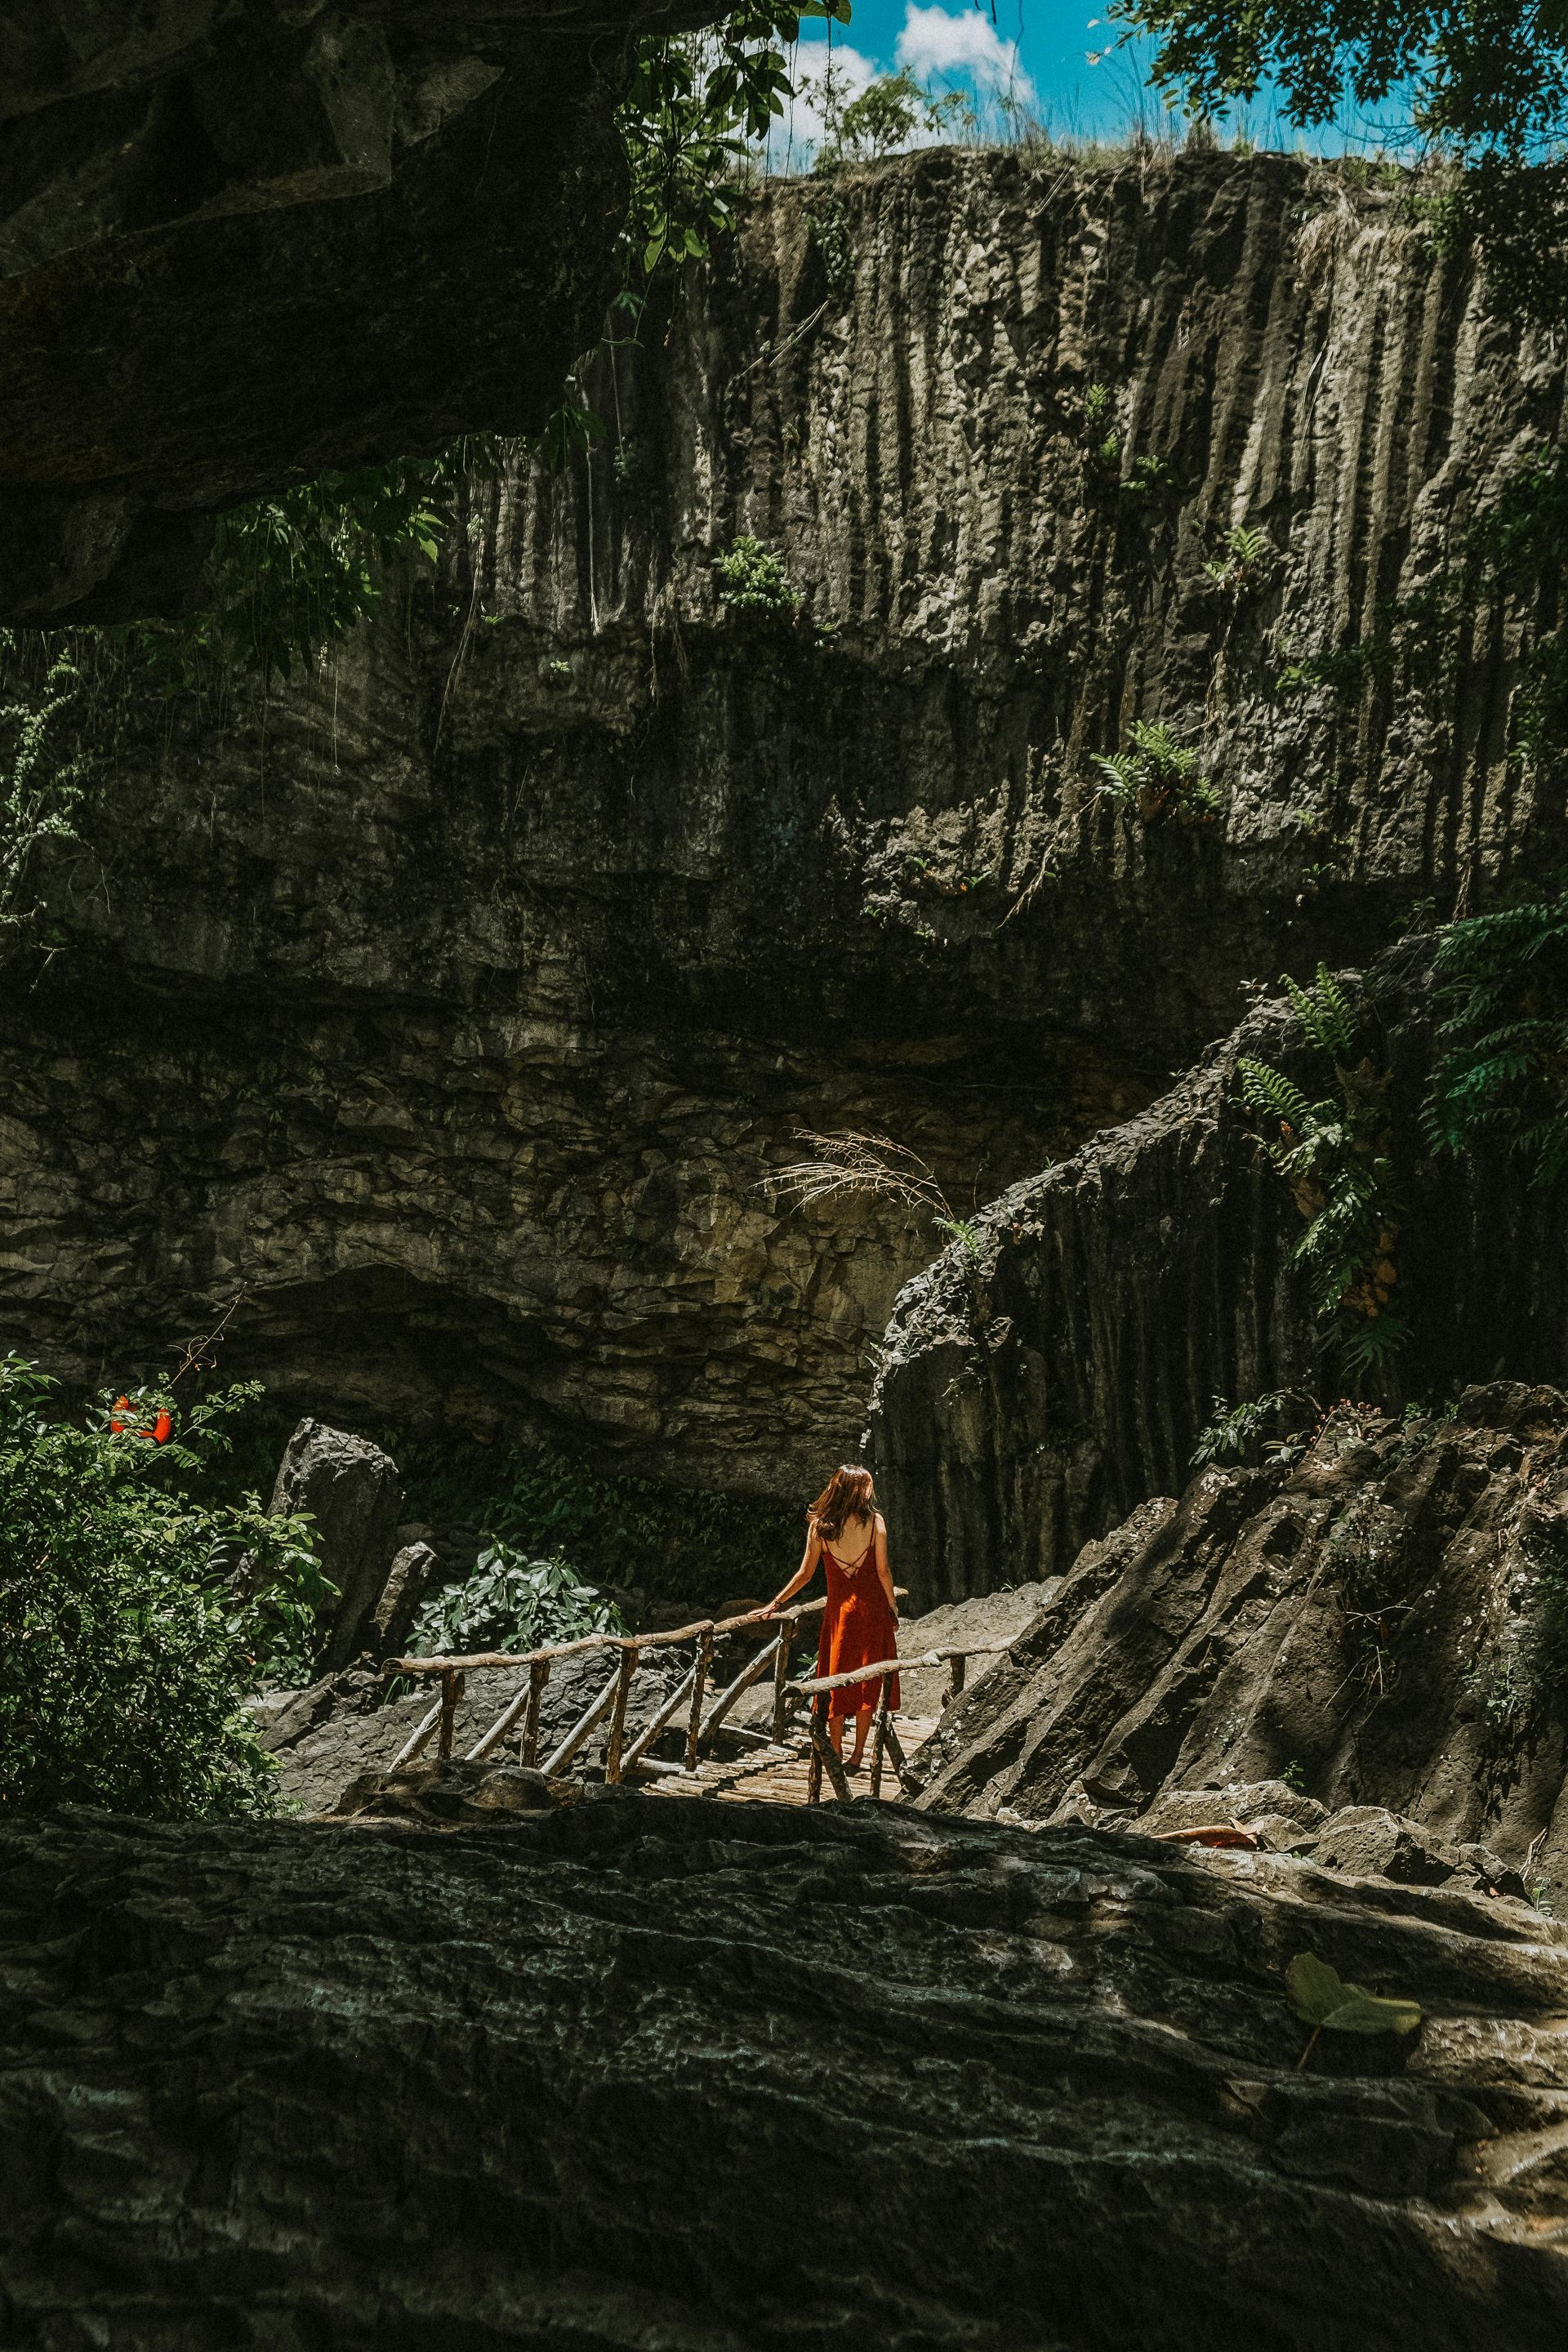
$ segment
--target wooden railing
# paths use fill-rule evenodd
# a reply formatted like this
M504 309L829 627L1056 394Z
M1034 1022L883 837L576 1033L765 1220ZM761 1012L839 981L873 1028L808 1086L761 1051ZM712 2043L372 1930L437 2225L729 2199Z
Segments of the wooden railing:
M890 1756L901 1785L908 1770L888 1705L892 1674L949 1663L952 1670L949 1699L963 1690L967 1650L943 1649L876 1664L835 1676L790 1680L789 1655L802 1622L820 1615L826 1603L820 1599L784 1611L758 1610L721 1621L703 1620L667 1632L632 1634L597 1633L519 1654L496 1652L389 1661L383 1675L440 1679L440 1693L392 1762L394 1771L414 1761L435 1738L440 1760L452 1755L457 1713L469 1672L516 1668L528 1677L466 1753L465 1761L482 1760L519 1725L519 1761L552 1778L561 1774L607 1715L605 1780L616 1783L634 1771L651 1776L691 1772L744 1691L773 1671L772 1738L731 1724L731 1737L783 1746L793 1700L811 1699L809 1801L817 1802L825 1770L837 1795L849 1796L847 1779L826 1730L826 1694L835 1687L875 1680L880 1684L871 1768L871 1794L879 1794L885 1759ZM539 1753L542 1697L556 1662L595 1652L614 1655L609 1676L541 1764ZM627 1740L629 1695L644 1653L692 1643L692 1664L650 1719ZM708 1693L715 1645L728 1634L765 1623L778 1630L710 1699ZM648 1751L685 1710L684 1755L679 1764L654 1758Z

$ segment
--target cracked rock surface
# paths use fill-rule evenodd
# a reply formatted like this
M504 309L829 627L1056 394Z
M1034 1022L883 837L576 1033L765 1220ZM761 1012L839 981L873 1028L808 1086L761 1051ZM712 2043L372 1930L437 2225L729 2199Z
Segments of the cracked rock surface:
M1089 1543L1034 1623L944 1718L919 1761L925 1807L1038 1819L1142 1817L1152 1828L1279 1816L1271 1842L1301 1845L1337 1868L1442 1879L1463 1869L1541 1892L1560 1906L1568 1895L1568 1753L1563 1717L1568 1639L1557 1597L1568 1541L1568 1400L1558 1391L1500 1383L1468 1390L1448 1414L1402 1424L1371 1408L1342 1408L1281 1468L1208 1465L1175 1497L1152 1499L1106 1538Z
M910 2352L1394 2351L1557 2350L1567 2325L1568 1933L1509 1903L1340 1878L1273 1856L1191 1860L1151 1842L1071 1826L1038 1834L859 1804L808 1811L615 1795L489 1828L150 1827L85 1814L0 1830L0 2312L7 2346L414 2347L570 2345L585 2352L792 2352L858 2339ZM1321 2037L1305 2070L1282 1972L1300 1950L1424 2009L1414 2038Z

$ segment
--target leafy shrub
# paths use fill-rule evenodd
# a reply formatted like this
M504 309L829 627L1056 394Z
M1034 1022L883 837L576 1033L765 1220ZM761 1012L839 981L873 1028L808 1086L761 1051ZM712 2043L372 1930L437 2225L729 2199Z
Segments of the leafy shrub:
M1138 721L1130 728L1124 748L1115 754L1097 755L1094 763L1104 775L1099 792L1136 814L1147 824L1173 814L1183 824L1205 824L1222 811L1224 804L1220 792L1200 773L1197 752L1183 744L1167 723Z
M1458 1154L1491 1134L1528 1164L1533 1183L1551 1184L1568 1169L1568 876L1548 893L1452 925L1441 935L1436 966L1445 1013L1437 1035L1444 1051L1434 1074L1427 1122L1436 1149Z
M603 1631L623 1631L619 1612L561 1558L529 1559L501 1542L482 1552L472 1575L463 1583L433 1596L421 1610L413 1634L411 1655L462 1655L487 1649L521 1651Z
M467 1457L402 1444L397 1449L410 1515L428 1519L467 1519L527 1561L562 1559L588 1584L615 1591L636 1589L652 1600L725 1599L782 1581L781 1561L796 1564L804 1534L804 1494L797 1508L768 1497L680 1487L626 1475L607 1475L550 1445L502 1452L477 1448Z
M307 1517L265 1515L253 1494L241 1506L217 1509L195 1502L180 1483L226 1441L221 1423L258 1392L243 1387L208 1400L186 1416L184 1433L161 1445L147 1433L153 1399L132 1396L128 1412L103 1401L83 1428L56 1415L53 1381L14 1353L0 1360L0 1811L79 1801L154 1818L207 1817L271 1810L274 1769L241 1710L244 1699L270 1673L290 1678L309 1653L319 1607L331 1592L316 1562Z
M1190 1463L1194 1468L1226 1460L1243 1461L1261 1446L1268 1458L1278 1464L1297 1460L1306 1445L1300 1433L1321 1413L1315 1400L1296 1390L1279 1390L1232 1406L1222 1396L1213 1398L1213 1417L1199 1433ZM1275 1431L1273 1442L1264 1444L1266 1432Z
M801 610L803 597L790 578L782 559L752 537L742 535L714 563L720 602L734 611L780 621L794 621Z
M1387 1307L1397 1273L1394 1259L1399 1213L1386 1096L1390 1077L1357 1051L1355 1017L1338 982L1321 964L1314 986L1304 991L1287 975L1283 982L1311 1047L1331 1066L1332 1090L1314 1103L1279 1069L1250 1057L1237 1063L1243 1097L1249 1108L1275 1125L1276 1134L1258 1136L1263 1153L1285 1180L1308 1226L1292 1255L1311 1273L1317 1318L1349 1370L1363 1373L1387 1360L1408 1338L1408 1320Z

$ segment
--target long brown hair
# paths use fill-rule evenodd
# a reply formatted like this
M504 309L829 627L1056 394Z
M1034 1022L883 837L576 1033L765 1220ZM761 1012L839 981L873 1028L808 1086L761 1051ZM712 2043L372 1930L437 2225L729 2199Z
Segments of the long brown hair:
M864 1466L844 1463L835 1471L822 1493L809 1507L809 1518L816 1534L831 1543L839 1537L847 1521L855 1517L874 1525L876 1503L872 1475Z

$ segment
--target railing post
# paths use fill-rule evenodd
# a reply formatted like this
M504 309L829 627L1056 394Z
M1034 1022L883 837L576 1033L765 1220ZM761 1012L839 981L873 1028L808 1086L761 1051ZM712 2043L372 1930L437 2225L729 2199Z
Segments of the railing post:
M639 1660L639 1653L636 1645L629 1645L622 1652L605 1755L605 1776L607 1784L618 1783L621 1774L626 1712L630 1688Z
M889 1693L890 1676L885 1674L881 1678L879 1700L874 1730L869 1780L869 1794L874 1799L879 1798L884 1757L889 1728Z
M817 1737L823 1711L826 1706L826 1695L818 1693L812 1697L808 1718L810 1743L807 1790L807 1805L815 1805L820 1801L822 1776L822 1759Z
M537 1767L542 1696L551 1670L550 1660L544 1659L534 1662L530 1668L530 1685L524 1725L520 1746L520 1763L526 1768Z
M457 1707L464 1688L466 1677L459 1670L445 1669L442 1675L442 1695L437 1748L438 1759L444 1761L451 1757Z
M825 1769L837 1797L847 1803L852 1795L842 1764L826 1727L827 1720L826 1694L817 1694L817 1707L814 1707L811 1737L818 1770L815 1782L815 1794L808 1793L808 1801L816 1801L820 1795L820 1772Z
M949 1686L942 1702L943 1709L954 1702L962 1694L964 1688L966 1660L964 1654L954 1654L950 1662L950 1675Z
M798 1621L792 1616L781 1621L779 1644L774 1662L772 1737L775 1744L783 1745L787 1723L788 1697L786 1687L792 1646Z
M712 1654L714 1638L710 1624L700 1634L684 1759L685 1769L689 1772L694 1771L697 1763L707 1679Z

